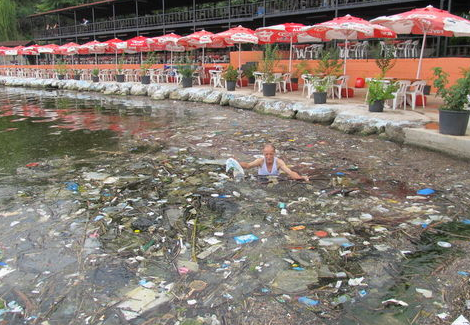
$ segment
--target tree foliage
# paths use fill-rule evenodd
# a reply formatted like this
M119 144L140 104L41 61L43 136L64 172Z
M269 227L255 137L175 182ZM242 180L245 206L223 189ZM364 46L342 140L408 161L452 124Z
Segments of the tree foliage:
M16 3L12 0L0 0L0 41L4 41L15 40L18 38L18 27L16 9Z
M43 12L66 7L78 5L87 2L83 0L41 0L37 3L36 7L39 12Z

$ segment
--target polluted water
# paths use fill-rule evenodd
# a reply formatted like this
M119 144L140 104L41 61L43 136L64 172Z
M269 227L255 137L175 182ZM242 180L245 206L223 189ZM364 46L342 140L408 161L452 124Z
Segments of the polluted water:
M181 324L463 324L469 317L469 210L470 167L469 162L387 141L379 137L342 134L325 126L261 115L251 111L196 103L152 100L147 98L12 88L0 88L0 138L2 151L0 173L0 324L107 324ZM277 177L258 177L256 169L241 169L233 162L249 162L261 156L265 143L271 143L290 168L310 178L309 182L290 180L284 173Z

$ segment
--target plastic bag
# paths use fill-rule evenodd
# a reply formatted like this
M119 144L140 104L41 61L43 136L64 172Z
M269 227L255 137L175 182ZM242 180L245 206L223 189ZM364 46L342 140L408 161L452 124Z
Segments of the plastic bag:
M245 175L244 170L241 166L235 159L231 158L228 158L226 162L226 172L227 172L232 169L233 169L233 174L235 179L240 179L244 178Z

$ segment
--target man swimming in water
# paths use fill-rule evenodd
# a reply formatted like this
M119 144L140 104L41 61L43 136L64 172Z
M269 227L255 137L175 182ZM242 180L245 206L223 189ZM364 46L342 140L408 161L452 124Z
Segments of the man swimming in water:
M291 178L297 180L303 180L307 181L310 179L306 176L302 176L288 168L284 161L282 159L275 157L275 147L270 144L266 144L263 149L263 158L259 158L249 163L244 162L240 162L240 167L247 168L258 167L258 175L263 176L279 176L279 170L283 171Z

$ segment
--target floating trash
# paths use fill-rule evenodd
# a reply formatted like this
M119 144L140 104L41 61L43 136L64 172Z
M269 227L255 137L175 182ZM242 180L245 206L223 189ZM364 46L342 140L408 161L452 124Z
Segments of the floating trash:
M440 242L437 242L437 245L444 248L450 248L452 245L450 243L442 241L438 241Z
M435 190L430 188L423 188L425 189L421 189L417 191L417 194L420 195L425 195L423 196L431 195L435 193Z

